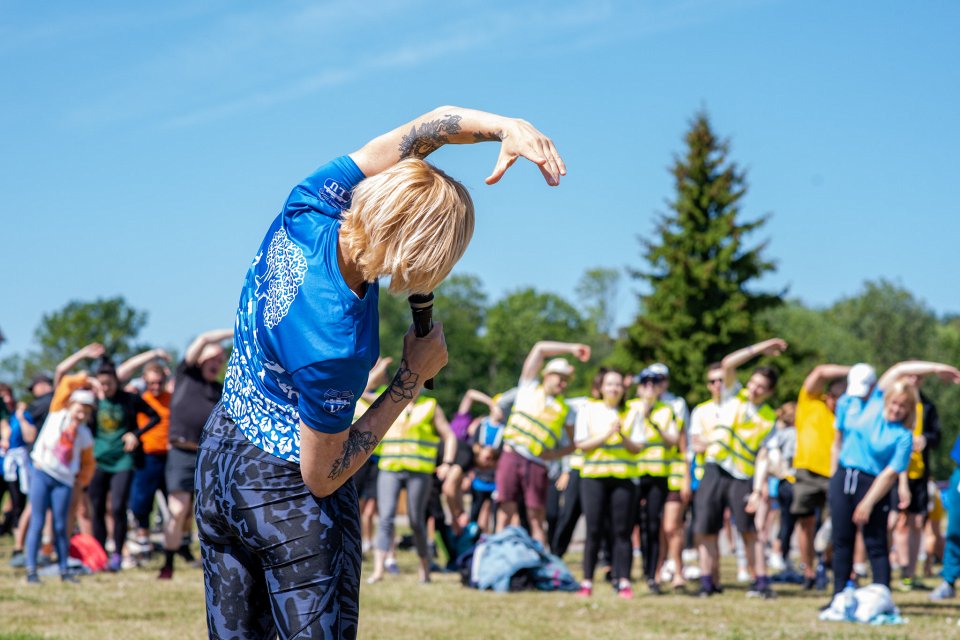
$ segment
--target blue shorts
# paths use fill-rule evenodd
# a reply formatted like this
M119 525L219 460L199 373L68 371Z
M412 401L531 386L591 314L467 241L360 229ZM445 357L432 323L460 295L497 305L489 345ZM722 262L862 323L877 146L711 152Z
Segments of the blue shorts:
M313 495L303 483L299 465L279 459L250 444L220 405L216 406L202 433L196 473L196 513L204 573L209 638L357 638L361 552L358 499L352 479L324 500Z

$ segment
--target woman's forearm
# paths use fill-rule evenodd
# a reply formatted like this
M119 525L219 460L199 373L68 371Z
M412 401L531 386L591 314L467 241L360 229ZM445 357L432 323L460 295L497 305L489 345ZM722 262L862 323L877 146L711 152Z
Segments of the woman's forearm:
M330 495L346 482L368 459L377 445L403 410L414 398L423 384L420 376L408 369L406 361L401 361L399 369L388 387L371 405L361 418L343 433L330 435L318 432L301 423L301 473L304 481L310 491L321 498Z
M864 502L873 507L890 492L897 480L898 474L894 469L887 467L875 478L863 499Z

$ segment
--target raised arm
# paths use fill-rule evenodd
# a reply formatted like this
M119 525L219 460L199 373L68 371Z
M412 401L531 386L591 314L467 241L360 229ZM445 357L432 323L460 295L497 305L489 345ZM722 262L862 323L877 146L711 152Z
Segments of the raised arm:
M933 374L948 382L960 385L960 370L953 366L941 363L925 361L904 361L896 364L887 369L878 381L878 387L884 391L900 378L907 375L923 376Z
M123 362L117 369L117 377L121 383L125 383L132 378L137 371L147 364L156 359L161 359L169 363L171 358L165 350L157 348L145 351L130 358Z
M787 343L779 338L772 338L733 352L724 357L721 363L724 379L724 387L729 389L736 383L736 372L739 367L759 355L778 355L787 349Z
M209 344L219 343L233 336L233 329L222 329L209 331L199 335L189 346L184 356L184 362L190 366L195 366L205 346Z
M441 464L444 468L438 471L438 476L440 480L444 480L449 467L454 464L458 447L458 440L456 435L451 428L449 422L441 408L438 405L435 410L433 421L434 426L437 432L444 444L443 459Z
M87 359L95 359L100 357L105 353L105 349L101 343L91 343L72 354L59 363L55 370L53 385L56 388L62 377L76 366L81 361Z
M518 157L525 157L539 167L547 183L553 187L559 184L560 176L566 174L566 168L552 141L526 121L470 109L447 106L433 110L399 127L372 140L350 156L367 177L381 172L408 157L424 158L444 144L468 144L491 141L501 141L500 155L492 174L485 180L487 184L495 184Z
M535 344L525 359L520 378L522 380L536 380L546 358L563 355L574 355L582 362L588 361L590 357L590 347L584 344L547 341L540 341Z
M815 367L808 375L803 383L803 387L807 394L814 396L818 396L824 392L828 383L834 380L844 377L849 373L850 367L845 365L831 364L823 364Z
M458 407L458 413L463 414L469 412L474 402L480 402L492 408L494 403L491 397L484 393L474 389L468 389L464 395Z

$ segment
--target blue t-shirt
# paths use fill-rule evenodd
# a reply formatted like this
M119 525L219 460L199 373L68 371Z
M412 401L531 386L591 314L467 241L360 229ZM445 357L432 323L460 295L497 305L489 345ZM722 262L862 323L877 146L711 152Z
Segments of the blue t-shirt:
M8 423L11 429L11 432L9 440L9 448L12 449L28 446L23 437L21 424L16 414L14 414L9 417ZM29 423L33 425L33 418L29 412L25 412L24 416Z
M225 375L223 402L240 430L252 444L286 461L300 462L299 421L320 432L334 434L349 428L359 398L379 352L378 284L370 283L361 299L346 284L339 269L337 253L341 212L349 207L353 188L365 177L350 157L344 155L319 168L292 191L281 213L273 221L247 274L241 294L234 336L234 349Z
M877 477L888 466L900 474L907 470L912 449L913 438L911 432L901 423L893 423L883 418L884 393L877 387L867 399L844 394L838 401L836 409L836 428L843 436L843 442L839 457L839 464L846 468L854 468Z

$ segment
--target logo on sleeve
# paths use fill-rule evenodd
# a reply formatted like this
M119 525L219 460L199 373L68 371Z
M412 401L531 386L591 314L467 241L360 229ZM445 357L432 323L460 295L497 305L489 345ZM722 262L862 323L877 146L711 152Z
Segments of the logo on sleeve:
M346 208L349 202L350 195L348 190L342 186L335 180L331 178L327 178L318 193L319 198L338 209L342 209Z
M353 404L354 398L353 392L349 391L341 391L330 389L324 394L323 409L329 413L335 415L350 408Z

